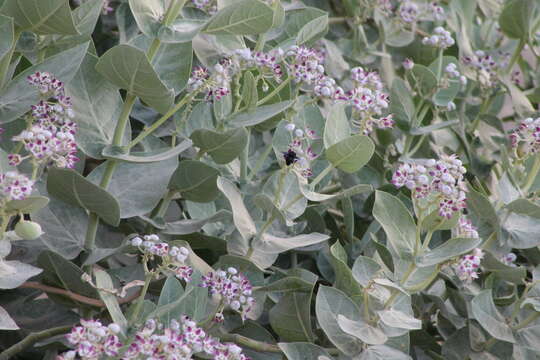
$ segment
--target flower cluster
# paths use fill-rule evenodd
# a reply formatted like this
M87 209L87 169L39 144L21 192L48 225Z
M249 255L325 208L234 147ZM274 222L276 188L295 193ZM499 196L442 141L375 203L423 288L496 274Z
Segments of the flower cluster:
M36 87L45 100L41 100L38 104L31 106L32 124L28 129L24 130L18 135L13 137L13 141L21 142L29 155L9 154L10 165L16 166L24 160L30 158L38 164L53 165L63 168L73 168L78 160L77 155L77 146L74 137L77 127L73 121L74 115L70 98L65 95L64 84L47 72L38 72L28 77L28 82Z
M29 179L25 176L15 171L9 171L3 174L0 174L0 201L23 200L31 194L34 182Z
M367 135L373 131L374 126L384 129L393 127L394 123L391 115L382 117L383 112L389 107L389 97L387 93L383 91L384 86L382 80L377 72L365 70L361 67L356 67L351 70L351 79L354 83L354 87L349 93L349 99L355 111L355 119L353 119L353 124L361 129L364 135Z
M111 4L111 0L103 0L102 13L104 15L108 15L108 14L113 12L114 10L114 9Z
M207 68L200 66L195 67L188 81L188 90L192 92L206 90L206 99L210 100L214 98L219 101L223 97L230 93L230 84L232 73L230 63L228 59L223 59L214 66L211 74Z
M467 84L467 78L460 73L456 64L454 63L449 63L445 68L445 73L446 75L449 79L458 78L461 84L464 86Z
M252 295L252 286L250 281L235 268L231 267L224 271L219 269L218 271L208 273L207 275L202 277L202 283L200 286L208 288L210 294L216 294L221 295L223 304L228 306L233 310L239 312L244 320L247 319L247 315L252 308L255 301ZM222 318L221 312L216 318Z
M478 248L473 250L471 254L465 255L461 258L455 267L456 272L458 276L462 281L469 282L473 280L478 278L478 272L480 268L481 261L484 256L484 252Z
M401 2L400 6L399 6L397 15L404 23L408 24L412 24L417 22L421 17L425 17L440 21L445 20L445 12L443 8L435 2L428 3L421 5L409 0L406 0Z
M529 155L530 154L534 154L540 151L540 117L535 119L531 118L527 118L521 122L517 128L509 135L511 146L519 150L518 154L520 157Z
M299 83L302 82L308 85L313 85L323 77L324 77L325 70L323 65L324 57L317 50L300 46L293 46L286 52L286 56L290 58L290 60L287 65L288 67L290 76L293 76L295 82Z
M142 252L153 257L161 257L162 261L160 268L160 270L174 273L176 277L185 281L190 282L193 269L185 264L189 254L189 250L184 247L178 247L174 246L170 247L167 243L161 242L158 236L154 234L142 236L144 238L138 237L131 239L131 245L135 246Z
M461 59L463 64L471 68L476 72L477 80L483 88L492 88L499 82L497 74L498 70L505 68L508 63L510 55L509 53L500 53L497 60L494 56L480 50L476 50L472 56L466 56Z
M274 49L267 53L260 51L253 51L247 47L243 49L237 49L234 54L238 58L234 58L241 68L257 67L263 73L268 73L279 82L283 74L283 70L280 63L283 59L284 53L281 48Z
M75 326L66 337L68 341L75 349L63 354L56 359L61 360L71 360L78 357L84 360L91 360L98 359L102 357L115 357L119 355L119 351L122 345L117 335L121 330L117 324L112 323L107 326L103 325L99 320L85 320L81 319L81 326Z
M413 2L409 1L403 1L400 6L399 9L399 15L401 19L402 20L406 23L413 23L417 21L419 13L419 9L418 5Z
M124 355L123 359L128 360L132 360L149 359L148 355L153 359L192 359L195 354L203 354L217 360L249 360L242 352L242 349L236 345L231 343L222 344L219 340L207 335L203 329L197 326L197 324L185 316L178 321L172 320L168 328L153 320L149 320L141 330L136 333L135 338Z
M217 2L214 0L191 0L192 4L198 9L206 12L211 15L215 14L217 11Z
M404 186L411 190L415 199L423 202L428 207L433 204L438 204L439 214L442 217L451 218L454 213L466 208L466 187L463 176L466 172L466 168L462 166L462 162L454 155L450 156L443 155L439 161L431 159L422 164L401 164L397 170L393 175L392 182L398 188Z
M171 359L186 360L193 359L196 354L200 354L206 358L211 358L217 360L250 360L242 352L240 347L232 343L222 343L218 340L206 334L204 330L187 317L183 316L180 321L172 320L168 327L152 319L148 320L142 329L136 332L132 342L127 344L122 344L116 335L120 330L119 325L113 324L106 327L96 320L81 320L81 326L75 327L67 337L69 342L75 346L75 350L69 351L59 356L56 360L71 360L76 358L77 356L83 360L95 360L101 357L120 357L125 360L160 359ZM127 349L123 349L128 344Z
M446 30L442 27L439 26L434 29L434 34L430 36L425 37L422 41L423 44L440 48L445 49L455 44L455 42L451 35L449 31Z
M291 133L292 139L287 152L283 153L284 159L288 167L292 165L305 177L310 177L313 173L311 167L311 162L318 156L314 152L311 146L311 141L318 138L314 130L308 128L304 129L298 128L292 123L288 123L285 128Z

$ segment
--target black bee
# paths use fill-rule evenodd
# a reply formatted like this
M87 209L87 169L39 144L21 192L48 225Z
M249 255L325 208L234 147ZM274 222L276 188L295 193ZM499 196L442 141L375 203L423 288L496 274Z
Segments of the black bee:
M286 152L283 152L283 156L287 166L289 166L295 163L298 159L297 153L290 149Z

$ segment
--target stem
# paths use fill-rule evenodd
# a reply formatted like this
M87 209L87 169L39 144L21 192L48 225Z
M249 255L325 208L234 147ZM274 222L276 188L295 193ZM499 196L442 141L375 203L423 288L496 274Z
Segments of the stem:
M156 215L154 216L158 217L163 218L172 200L176 194L176 190L169 190L165 196L162 200L158 208L157 207Z
M129 116L131 112L135 102L136 96L128 94L125 101L120 117L115 129L112 145L115 146L119 146L122 144L122 140L124 135L127 124L129 120Z
M527 193L533 184L540 170L540 154L535 155L535 160L532 167L530 172L528 174L523 186L523 193Z
M540 317L540 312L535 312L527 317L527 318L520 323L518 324L514 327L511 328L514 330L519 330L525 327Z
M273 148L273 144L271 143L269 144L268 144L265 150L260 156L251 171L247 179L249 181L253 178L256 173L261 169L264 164L264 162L269 155Z
M443 55L444 50L443 48L439 49L438 59L437 72L437 80L439 83L442 73Z
M488 97L490 98L484 99L484 100L479 111L474 120L471 126L471 130L469 131L474 132L478 127L480 122L480 118L483 113L485 113L491 104L492 103L493 97Z
M505 72L508 74L510 73L513 67L517 61L521 54L521 52L525 44L525 39L521 39L517 47L516 48Z
M130 149L140 142L158 128L185 105L185 104L191 100L195 93L191 94L186 94L183 99L159 119L155 122L149 127L144 129L134 140L132 140L128 146L128 149Z
M263 33L258 36L258 39L254 49L256 51L262 51L264 47L266 41L266 37L265 33Z
M147 273L145 277L145 282L140 294L134 310L130 318L130 323L134 323L138 318L142 309L146 294L148 290L151 281L153 277L153 273Z
M312 188L313 188L329 173L334 169L334 166L332 164L328 164L330 165L322 171L311 183Z
M289 76L288 78L281 83L270 93L262 99L258 101L256 105L260 106L264 104L274 97L277 94L287 85L291 82L293 76Z
M53 328L38 332L32 333L19 342L0 353L0 360L6 360L13 359L15 355L38 342L45 339L58 335L66 333L72 329L72 325L67 326L62 326Z
M4 235L6 231L10 220L10 216L6 215L2 215L0 219L0 240L1 242L4 238Z
M6 83L10 65L16 48L16 46L21 34L21 31L16 31L14 35L14 40L12 46L9 51L5 56L3 60L0 63L0 89L2 89Z
M250 131L248 128L247 133L248 131L248 136L246 145L244 149L240 155L240 157L241 167L240 165L241 174L240 176L241 180L246 181L248 178L248 162L249 158L250 138Z

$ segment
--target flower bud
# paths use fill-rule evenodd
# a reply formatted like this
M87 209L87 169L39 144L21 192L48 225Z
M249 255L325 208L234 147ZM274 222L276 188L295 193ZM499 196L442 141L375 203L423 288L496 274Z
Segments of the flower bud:
M41 227L38 223L30 221L26 221L22 220L16 225L15 230L16 235L20 237L25 240L34 240L40 237L43 233Z

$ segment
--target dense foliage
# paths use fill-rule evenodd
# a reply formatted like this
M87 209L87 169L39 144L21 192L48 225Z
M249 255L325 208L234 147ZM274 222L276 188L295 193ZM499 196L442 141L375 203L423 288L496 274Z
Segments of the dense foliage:
M420 0L125 0L0 0L0 359L296 360L507 359L540 359L540 118L535 110L540 100L540 5L537 0L445 0L438 3Z

